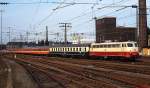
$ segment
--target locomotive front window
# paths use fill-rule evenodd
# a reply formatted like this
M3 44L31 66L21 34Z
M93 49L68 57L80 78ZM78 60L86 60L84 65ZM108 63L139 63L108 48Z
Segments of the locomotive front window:
M132 43L128 43L127 46L129 47L133 47L133 44Z

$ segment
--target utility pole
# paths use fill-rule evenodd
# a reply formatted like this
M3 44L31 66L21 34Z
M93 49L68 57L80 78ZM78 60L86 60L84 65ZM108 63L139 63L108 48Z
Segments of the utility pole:
M3 24L2 21L2 16L4 11L1 9L0 11L1 15L1 42L0 49L3 47L1 47L3 43L2 39L3 41L3 39L2 36L3 38L2 33L3 31L2 30L3 26L2 25ZM5 2L0 2L0 5L7 5L9 3Z
M11 34L10 29L11 31L11 27L8 27L8 30L10 31L7 32L9 37L9 43L10 41L11 36L10 38L11 35L9 34Z
M28 45L29 34L31 34L27 31L26 33L27 43Z
M48 36L48 26L46 26L46 36L45 45L49 45Z
M1 44L3 44L3 40L2 42L3 38L2 39L3 35L2 37L3 32L2 34L3 30L3 21L2 16L3 18L3 12L5 11L1 10L0 9L1 17Z
M139 49L141 53L142 49L143 48L148 46L148 40L147 27L147 13L146 0L139 0Z
M66 46L67 44L67 32L68 28L73 27L69 25L71 25L71 23L59 23L62 25L58 27L60 27L64 28L64 40Z
M132 5L131 7L136 9L136 25L135 36L135 40L138 41L139 35L139 7L136 5Z
M20 42L23 42L23 36L20 32Z

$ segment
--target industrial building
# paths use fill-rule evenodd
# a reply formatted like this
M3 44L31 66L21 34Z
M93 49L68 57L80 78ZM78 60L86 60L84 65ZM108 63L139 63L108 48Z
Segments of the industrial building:
M114 17L107 17L100 19L96 19L96 42L98 43L108 41L136 41L136 37L137 31L135 27L127 27L119 26L121 27L116 27L116 18Z

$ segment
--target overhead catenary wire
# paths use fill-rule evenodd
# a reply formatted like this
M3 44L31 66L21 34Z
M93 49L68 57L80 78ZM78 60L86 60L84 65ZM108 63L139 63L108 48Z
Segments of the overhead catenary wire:
M34 22L35 19L39 11L40 5L40 3L39 3L36 8L33 16L32 21ZM41 1L42 0L38 1L41 2Z
M60 8L56 7L58 8L53 9L52 13L51 13L43 19L38 23L39 25L43 23L45 21L50 17L52 16L56 9L62 8L64 7L58 7ZM71 4L69 5L63 6L66 7L77 4L93 4L94 5L98 3L74 3L76 2L70 3L62 2L59 4ZM91 11L84 14L76 17L66 21L72 21L73 20L81 17L87 15L91 13L93 12L93 13L97 11L99 10L95 10L94 12L94 10L91 12ZM121 0L115 3L112 4L117 4L125 1L129 1L127 0ZM105 8L106 6L110 6L108 5L107 5L102 8ZM112 5L111 3L110 5Z
M67 21L72 21L81 17L87 15L91 13L91 11L88 12L83 14L79 16L73 18ZM114 11L110 13L109 14L120 11L124 9L129 6L125 6L127 7L120 9ZM94 19L91 19L85 22L84 23L87 23L92 21ZM118 2L115 3L121 3L123 1L129 1L127 0L122 0ZM83 24L81 25L79 24L75 27L79 26L77 27L82 26L83 26ZM117 6L120 8L122 6ZM99 10L94 10L97 11ZM110 5L112 5L111 3ZM129 7L131 7L130 5ZM107 15L106 13L105 15ZM109 6L109 5L108 4L108 6ZM105 7L105 6L104 5L104 7Z
M97 3L93 3L81 2L64 2L66 3L60 2L53 2L48 1L44 2L22 2L18 3L20 2L16 3L11 2L6 4L19 4L17 5L22 4L40 4L38 3L45 4L49 4L47 3L52 4L63 4L61 3L66 4L80 4L84 5L85 3L85 5L90 4L88 5L95 4Z
M49 17L51 17L51 16L47 16L47 17L45 17L46 20L43 19L42 21L41 20L39 24L43 23L44 21L46 21ZM71 4L70 3L65 3L63 4L64 6L70 6ZM71 21L74 21L75 19L82 17L82 16L73 19L73 20L71 19ZM127 1L127 0L121 0L123 2L123 1ZM40 4L45 4L45 3L40 3ZM124 7L119 7L120 9ZM96 11L100 11L100 10L96 10ZM92 13L90 12L87 15L89 14ZM60 3L57 3L57 4L60 4ZM55 12L52 15L54 15ZM109 14L112 14L112 13L109 13ZM91 4L89 4L90 6ZM61 6L63 8L63 6ZM85 16L85 14L83 16ZM74 3L71 3L74 4ZM14 3L15 4L15 3ZM23 3L22 4L23 4ZM39 4L39 3L38 3ZM123 10L123 9L122 10ZM121 11L121 10L120 11ZM119 11L118 12L119 12ZM115 12L114 12L115 13ZM51 14L51 13L50 13ZM82 25L81 26L82 26Z
M109 13L103 15L98 18L101 18L108 15L113 14L122 10L126 9L128 7L132 7L130 6L126 6L125 8L121 8L120 10L120 8L115 10L116 11L113 11ZM131 15L129 15L118 18L117 20L121 20L122 19L132 17L136 15L133 14ZM89 19L91 20L86 21L83 23L81 23L75 26L76 27L83 26L84 23L88 23L92 21L94 19ZM119 7L120 7L120 6L119 5ZM121 7L122 7L122 6L121 5Z
M40 25L41 24L54 14L54 13L57 11L53 9L51 13L39 22L38 25ZM64 1L60 3L60 5L59 5L54 9L60 8L60 6L65 3L66 0L64 0Z
M112 7L113 4L117 4L122 2L125 1L129 1L127 0L123 0L119 1L115 3L107 5L104 6L99 9L87 12L75 17L65 21L72 21L81 17L89 14L93 12L95 12L101 10L110 6ZM121 7L121 6L117 6L120 7ZM115 6L114 5L114 7L115 7ZM124 6L122 6L122 7L123 7Z
M46 20L51 16L52 16L56 9L58 9L58 7L54 9L52 13L51 13L39 22L38 24L40 24L44 22ZM69 4L70 7L70 5L81 4L93 4L94 5L98 3L77 3L73 2L73 3L59 2L59 4ZM95 10L91 11L93 12L90 11L79 16L73 18L69 20L66 21L71 21L75 19L79 18L86 15L90 14L90 13L98 11L98 10L93 11ZM115 3L112 4L116 4L117 3L117 4L123 2L124 1L128 1L126 0L121 0L119 1ZM110 6L108 5L101 8L107 8L105 7ZM112 5L111 3L110 5Z

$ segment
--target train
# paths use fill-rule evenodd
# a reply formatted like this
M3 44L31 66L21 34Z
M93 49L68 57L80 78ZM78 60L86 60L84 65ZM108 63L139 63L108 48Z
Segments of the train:
M57 45L50 46L43 48L32 48L26 49L28 48L22 49L11 50L8 52L19 54L25 54L42 55L54 56L67 57L87 57L102 58L100 57L105 58L112 58L116 57L123 58L130 58L134 59L139 57L139 55L138 46L136 42L132 41L128 41L126 42L109 42L99 43L83 44L79 44Z

